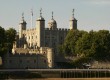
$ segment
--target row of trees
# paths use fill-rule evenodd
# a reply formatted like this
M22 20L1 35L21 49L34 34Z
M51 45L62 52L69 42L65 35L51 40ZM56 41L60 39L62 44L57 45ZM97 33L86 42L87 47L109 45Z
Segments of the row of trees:
M66 56L74 56L76 55L82 58L87 57L91 57L95 59L109 59L110 57L110 34L108 30L91 31L90 32L75 30L70 30L68 33L66 38L63 44L59 46L60 53L64 54Z
M13 42L15 39L16 34L16 30L12 28L10 28L7 30L3 29L5 28L0 27L0 56L4 56L2 55L7 52L9 49L9 52L12 48Z

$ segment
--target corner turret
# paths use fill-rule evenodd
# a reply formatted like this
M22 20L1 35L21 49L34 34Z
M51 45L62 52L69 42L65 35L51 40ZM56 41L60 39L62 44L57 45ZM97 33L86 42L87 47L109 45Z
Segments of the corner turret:
M22 30L26 30L26 24L27 24L25 20L24 19L24 13L22 13L22 18L19 24L19 38L22 38L23 36L22 32L24 31Z
M42 16L42 7L40 10L40 17L36 20L39 21L45 21L43 17Z
M53 11L52 14L52 19L49 21L48 26L49 24L49 28L54 29L58 28L57 27L57 24L55 20L53 18Z
M44 33L45 27L45 20L42 16L42 11L41 13L42 9L40 9L40 16L36 21L37 34L37 46L39 47L44 46L44 42L45 44L44 40L45 32Z
M70 31L72 29L77 29L77 21L74 17L74 10L73 8L73 13L71 18L70 19L69 23L70 27Z

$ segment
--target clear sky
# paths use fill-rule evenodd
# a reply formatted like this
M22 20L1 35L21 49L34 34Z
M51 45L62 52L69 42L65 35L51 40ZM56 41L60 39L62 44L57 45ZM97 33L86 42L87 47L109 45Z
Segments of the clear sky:
M35 28L35 22L36 20L39 16L39 11L41 7L42 9L43 17L45 18L46 22L46 27L48 27L48 22L51 18L51 13L53 10L54 14L54 18L57 22L57 27L62 28L69 28L69 20L72 14L72 9L75 9L75 17L78 21L78 29L81 30L87 30L85 31L94 30L99 30L101 29L110 30L110 0L0 0L0 26L4 27L6 29L10 27L15 27L13 28L18 29L19 21L20 23L22 13L24 12L24 16L27 23L27 27L30 28L31 22L31 9L33 9L33 24Z

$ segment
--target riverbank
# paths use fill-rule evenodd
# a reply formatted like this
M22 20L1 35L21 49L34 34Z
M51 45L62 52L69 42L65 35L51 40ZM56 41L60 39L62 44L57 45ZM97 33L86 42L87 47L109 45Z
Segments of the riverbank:
M34 80L110 80L110 78L47 78L45 79L31 79Z
M40 80L44 79L48 80L50 78L57 79L55 78L60 79L72 79L70 78L75 79L75 78L78 79L85 79L87 80L88 78L91 79L95 79L93 78L99 79L97 78L101 79L99 78L103 79L106 78L106 79L110 78L110 70L108 69L39 69L41 70L37 69L28 69L24 70L20 69L22 70L18 69L19 70L15 69L11 69L7 70L0 70L0 79L42 79Z
M34 79L21 79L20 80L110 80L110 78L36 78ZM8 80L14 80L16 79L7 79ZM17 79L15 80L19 80L19 79Z

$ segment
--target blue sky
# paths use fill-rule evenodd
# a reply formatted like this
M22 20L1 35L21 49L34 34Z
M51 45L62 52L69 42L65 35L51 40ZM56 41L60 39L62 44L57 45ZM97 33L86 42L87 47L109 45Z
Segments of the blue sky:
M78 29L80 30L84 30L88 31L93 30L99 30L101 29L110 30L110 0L0 0L0 26L4 27L6 29L10 28L8 27L13 27L17 30L18 30L18 26L21 19L21 16L24 11L24 16L27 23L27 28L30 28L31 22L31 9L33 9L33 24L35 28L35 24L36 20L39 16L39 11L41 7L43 9L42 14L43 12L43 17L45 18L46 22L46 27L48 27L48 22L51 18L51 13L53 10L54 14L54 18L57 22L57 27L62 28L69 28L69 20L72 14L72 9L75 9L75 17L78 21Z

